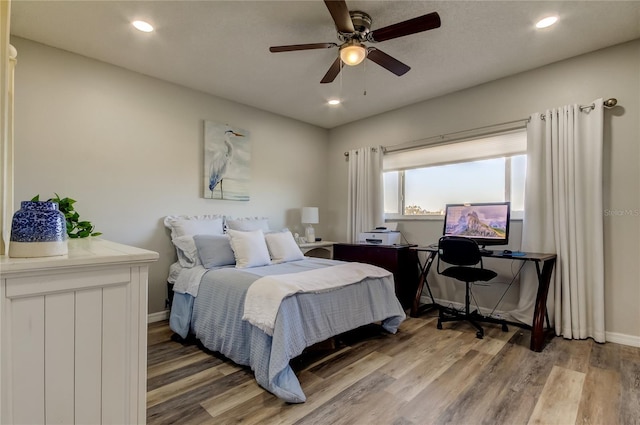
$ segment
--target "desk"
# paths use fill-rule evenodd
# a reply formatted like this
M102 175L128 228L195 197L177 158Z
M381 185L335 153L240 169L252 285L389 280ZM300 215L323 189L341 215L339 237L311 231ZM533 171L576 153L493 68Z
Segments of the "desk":
M418 270L416 266L417 261L417 252L411 249L412 246L404 245L349 244L344 243L339 243L334 245L334 259L339 260L360 262L375 265L383 268L393 273L396 296L405 310L410 309L414 301L414 297L417 289L416 285L418 281Z
M503 255L501 251L497 251L492 255L484 254L483 257L512 260L529 261L535 264L538 281L538 286L533 316L532 326L519 323L508 322L511 324L531 330L531 336L530 349L537 352L542 351L544 344L545 333L544 332L544 321L546 314L546 304L552 272L557 258L556 254L538 253L531 253L527 252L520 256L508 255ZM438 252L437 246L419 246L411 248L417 252L425 252L427 256L425 260L424 264L420 264L420 277L418 286L410 313L411 317L417 317L423 312L429 309L438 307L432 295L427 279L427 275ZM426 286L433 303L420 306L420 300L424 286Z

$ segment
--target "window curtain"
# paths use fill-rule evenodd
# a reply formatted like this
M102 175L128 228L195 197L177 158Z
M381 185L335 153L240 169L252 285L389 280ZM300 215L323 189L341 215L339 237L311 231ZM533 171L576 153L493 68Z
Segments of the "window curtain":
M569 339L582 339L590 337L599 342L605 342L604 303L603 212L603 99L596 99L592 107L582 108L578 105L566 106L533 115L528 125L527 172L525 195L525 215L523 225L522 250L534 252L553 252L558 255L551 287L548 306L553 319L556 334ZM528 267L521 281L520 303L517 311L512 312L513 317L530 325L537 287L537 277L532 267Z
M0 254L7 255L10 236L11 220L13 211L13 101L14 71L17 53L15 48L9 44L10 1L1 1L0 6L0 113L0 208L1 212L0 221Z
M371 230L376 227L384 224L384 208L382 162L383 153L382 146L376 147L366 147L349 151L348 160L348 222L347 229L349 242L357 242L359 233Z

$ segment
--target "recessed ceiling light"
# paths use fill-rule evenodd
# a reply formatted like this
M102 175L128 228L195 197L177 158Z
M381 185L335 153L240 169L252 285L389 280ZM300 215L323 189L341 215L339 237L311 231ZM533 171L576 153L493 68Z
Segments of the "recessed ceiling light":
M328 102L329 105L338 105L342 102L338 99L330 99Z
M558 21L558 17L556 16L550 16L542 19L536 23L536 28L540 29L549 27L553 25Z
M152 25L147 22L138 20L137 20L133 22L132 23L133 26L140 31L145 32L152 32L154 29Z

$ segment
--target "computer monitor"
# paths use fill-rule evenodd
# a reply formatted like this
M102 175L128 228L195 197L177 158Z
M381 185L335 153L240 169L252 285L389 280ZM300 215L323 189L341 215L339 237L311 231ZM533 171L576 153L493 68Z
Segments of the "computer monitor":
M510 212L510 202L496 202L488 203L446 204L445 214L443 236L463 236L473 239L482 247L489 245L507 245L509 240Z

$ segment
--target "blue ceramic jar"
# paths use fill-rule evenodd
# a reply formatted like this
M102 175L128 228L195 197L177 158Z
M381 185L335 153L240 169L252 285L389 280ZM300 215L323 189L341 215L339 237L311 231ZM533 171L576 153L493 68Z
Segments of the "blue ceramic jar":
M67 244L66 221L64 214L60 211L57 203L46 201L22 201L20 210L13 215L9 248L9 257L40 257L60 255L65 255L68 251Z

